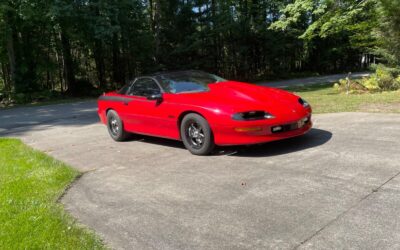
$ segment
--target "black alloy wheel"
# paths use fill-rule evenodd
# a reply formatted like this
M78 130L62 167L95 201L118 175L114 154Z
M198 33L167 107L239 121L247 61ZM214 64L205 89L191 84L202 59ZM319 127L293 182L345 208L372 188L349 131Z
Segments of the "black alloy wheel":
M185 116L182 121L180 130L181 132L181 137L183 142L185 146L192 154L199 155L207 155L211 153L215 146L211 129L207 121L201 115L194 113L190 113Z

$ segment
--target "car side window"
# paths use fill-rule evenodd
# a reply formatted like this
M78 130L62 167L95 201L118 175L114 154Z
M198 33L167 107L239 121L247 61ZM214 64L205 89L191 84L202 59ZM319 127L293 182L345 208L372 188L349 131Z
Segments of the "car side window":
M122 95L126 95L129 89L132 84L133 83L129 83L125 85L121 88L121 89L117 91L117 93Z
M147 97L148 96L156 94L160 94L161 92L160 88L154 80L150 78L141 78L137 80L136 80L131 87L128 94L130 95L141 96Z

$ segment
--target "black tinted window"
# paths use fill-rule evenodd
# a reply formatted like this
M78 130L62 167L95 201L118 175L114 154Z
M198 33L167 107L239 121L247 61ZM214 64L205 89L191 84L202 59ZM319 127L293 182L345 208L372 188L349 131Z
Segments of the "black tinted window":
M125 85L119 90L118 91L117 93L124 95L126 95L128 90L132 83L129 83Z
M135 81L131 88L129 92L129 95L143 96L149 96L154 94L158 94L160 93L160 89L156 82L153 80L149 78L143 78Z
M218 76L200 71L181 71L183 72L166 73L158 76L158 79L164 90L169 93L195 92L200 92L209 90L208 85L214 83L221 82L226 80Z

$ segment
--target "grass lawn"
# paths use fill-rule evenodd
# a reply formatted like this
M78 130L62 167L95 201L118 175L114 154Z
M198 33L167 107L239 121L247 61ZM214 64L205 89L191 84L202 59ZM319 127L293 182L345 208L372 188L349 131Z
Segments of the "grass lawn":
M57 201L69 184L78 176L79 172L60 162L40 152L34 150L25 145L20 140L0 138L0 249L104 249L102 242L94 233L77 224L72 217L65 212L62 205Z
M333 88L333 84L318 84L316 85L297 87L293 87L285 89L298 94L311 104L314 113L352 112L371 112L400 113L400 91L396 91L376 93L352 94L347 95L344 93L340 93L335 89Z

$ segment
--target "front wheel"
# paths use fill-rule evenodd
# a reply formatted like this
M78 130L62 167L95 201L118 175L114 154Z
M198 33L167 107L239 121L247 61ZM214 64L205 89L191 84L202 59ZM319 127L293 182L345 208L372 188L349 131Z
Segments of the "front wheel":
M180 130L181 137L183 142L185 146L192 154L197 155L207 155L211 153L215 146L211 129L207 121L201 116L192 112L191 114L186 115L183 119L181 123Z
M107 125L108 131L111 137L116 141L122 141L126 140L129 136L129 133L124 130L123 123L116 111L110 109L107 113Z

